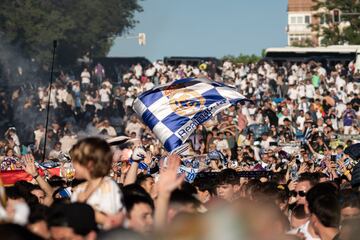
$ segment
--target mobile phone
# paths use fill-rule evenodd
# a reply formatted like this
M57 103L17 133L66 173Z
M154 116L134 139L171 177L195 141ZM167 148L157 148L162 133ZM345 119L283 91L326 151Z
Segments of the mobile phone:
M329 159L333 162L336 162L336 155L331 155L331 159Z

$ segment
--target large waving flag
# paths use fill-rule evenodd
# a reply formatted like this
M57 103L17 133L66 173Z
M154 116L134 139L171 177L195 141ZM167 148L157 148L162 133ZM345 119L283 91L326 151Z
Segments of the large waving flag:
M166 150L171 152L182 145L199 125L205 122L222 110L240 101L244 101L248 100L234 89L221 83L205 79L188 78L174 81L170 83L156 87L141 94L134 102L133 108L137 115L142 118L143 122L153 131L163 144Z

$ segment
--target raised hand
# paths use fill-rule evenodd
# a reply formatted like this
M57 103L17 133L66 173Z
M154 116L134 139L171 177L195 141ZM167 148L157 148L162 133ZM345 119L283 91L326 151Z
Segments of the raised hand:
M23 165L25 172L26 172L32 176L34 176L38 174L35 164L35 160L32 154L27 154L22 157L23 163L24 161Z
M140 161L144 160L144 159L146 155L146 151L141 147L136 147L133 152L131 158L134 161Z
M291 191L295 190L297 183L296 181L291 181L288 185L288 189Z
M167 220L168 209L169 205L170 197L172 191L179 187L184 179L185 175L178 177L177 175L180 164L181 158L176 154L172 154L168 156L168 163L166 169L163 165L160 170L160 174L159 179L155 186L157 192L156 203L156 207L154 216L155 220L155 227L160 229L166 226Z
M121 169L120 167L121 171L121 174L125 174L124 175L128 172L130 168L130 164L128 164L125 162L121 164Z
M152 161L152 155L150 151L148 151L145 156L144 160L144 164L145 163L148 165L150 165Z
M301 163L298 173L301 174L307 172L309 169L307 165L303 163L302 165Z
M159 182L158 180L157 185L157 189L159 194L165 193L169 194L174 190L180 186L183 181L185 177L185 175L178 177L178 168L180 167L180 163L181 159L179 155L175 154L171 154L168 158L167 163L168 163L166 168L162 167L160 170Z

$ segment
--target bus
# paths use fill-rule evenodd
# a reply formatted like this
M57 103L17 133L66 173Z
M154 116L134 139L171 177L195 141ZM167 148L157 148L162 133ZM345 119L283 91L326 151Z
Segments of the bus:
M171 57L165 57L164 59L164 63L167 64L177 66L175 65L184 64L194 66L199 66L201 63L206 62L210 62L215 63L216 66L220 66L221 65L221 61L218 59L214 57L193 57L173 56Z
M312 61L320 62L325 66L333 66L340 63L347 65L352 61L355 65L355 71L360 70L360 45L336 45L338 46L316 47L293 47L273 48L269 48L265 50L265 56L262 60L279 64L288 63L306 63Z

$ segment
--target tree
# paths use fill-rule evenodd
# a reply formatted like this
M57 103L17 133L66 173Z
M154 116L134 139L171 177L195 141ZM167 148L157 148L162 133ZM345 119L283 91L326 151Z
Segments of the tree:
M0 29L3 40L21 50L24 56L28 58L33 58L40 63L46 63L50 62L52 45L53 40L58 40L59 44L57 57L57 62L64 66L74 64L77 58L84 56L87 53L94 57L99 56L105 56L108 52L114 41L115 37L134 27L137 22L134 19L135 12L143 11L137 0L60 0L62 1L54 0L41 1L33 0L2 0L0 3Z
M315 0L314 10L318 12L316 15L323 24L319 25L314 23L311 28L319 33L317 34L322 37L321 44L325 45L352 44L360 44L360 13L360 2L356 0L329 0L325 1L321 0ZM334 10L340 10L341 14L341 23L335 23L332 15Z
M295 41L291 43L291 46L296 47L312 47L313 45L313 43L311 39L310 38L306 38L306 39L300 41L299 39L299 41Z

